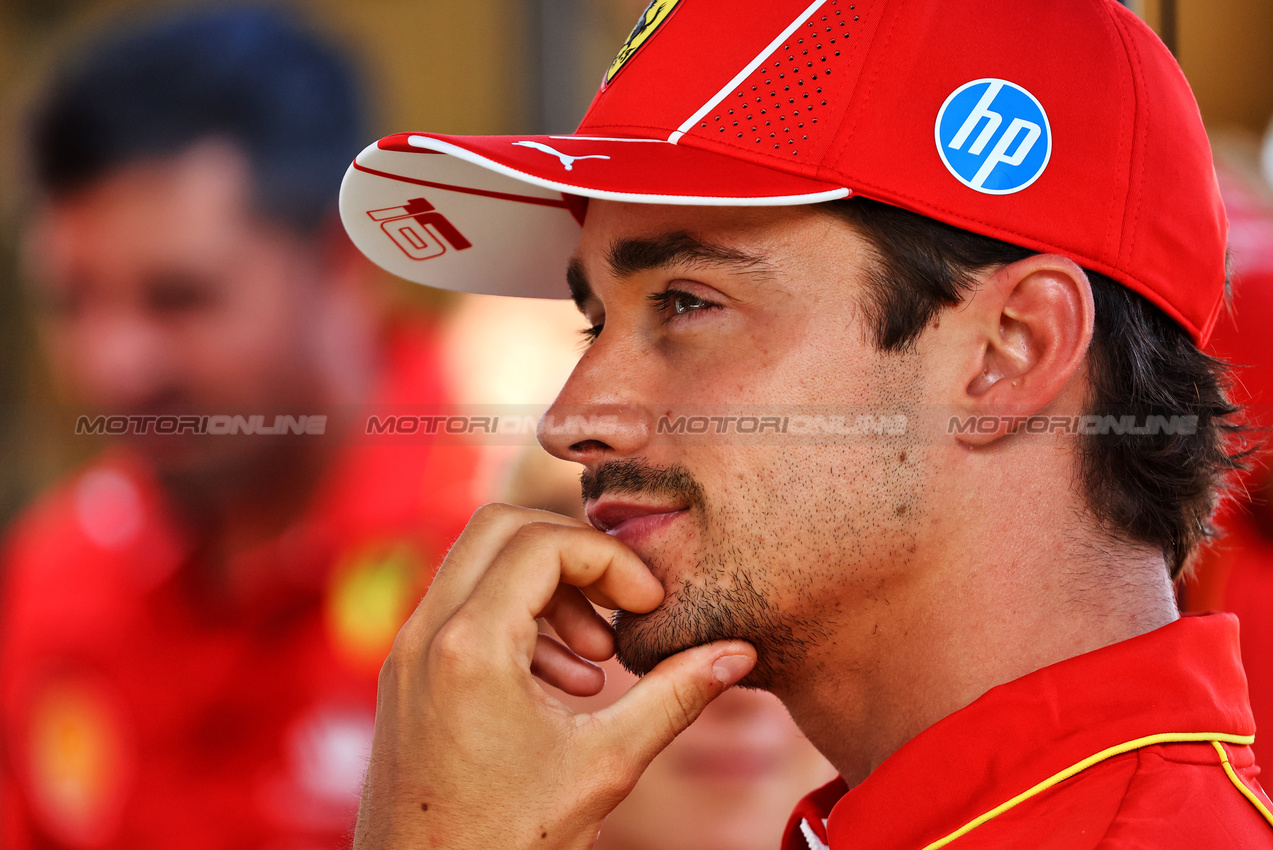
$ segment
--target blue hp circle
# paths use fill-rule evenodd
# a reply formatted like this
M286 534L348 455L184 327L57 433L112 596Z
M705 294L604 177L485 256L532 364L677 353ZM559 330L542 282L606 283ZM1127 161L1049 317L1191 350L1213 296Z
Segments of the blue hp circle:
M1047 116L1038 100L1022 87L1001 79L988 78L972 81L958 88L946 99L937 116L935 138L940 157L951 173L964 185L984 194L1011 194L1028 187L1043 173L1050 159L1052 140Z

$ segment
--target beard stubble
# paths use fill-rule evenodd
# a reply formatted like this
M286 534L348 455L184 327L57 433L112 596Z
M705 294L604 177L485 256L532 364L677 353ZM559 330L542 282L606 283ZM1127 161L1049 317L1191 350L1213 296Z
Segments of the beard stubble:
M697 539L706 542L698 561L678 585L670 588L663 602L653 611L642 615L618 609L613 616L617 660L631 673L643 676L668 657L692 647L733 638L751 643L757 652L757 664L739 686L771 690L800 657L807 641L801 628L763 590L763 573L767 565L747 556L741 548L726 544L699 482L682 465L658 467L630 459L610 462L583 473L581 481L584 501L598 499L602 494L635 496L686 505L690 520L700 527ZM655 552L648 557L647 566L668 587L667 553Z

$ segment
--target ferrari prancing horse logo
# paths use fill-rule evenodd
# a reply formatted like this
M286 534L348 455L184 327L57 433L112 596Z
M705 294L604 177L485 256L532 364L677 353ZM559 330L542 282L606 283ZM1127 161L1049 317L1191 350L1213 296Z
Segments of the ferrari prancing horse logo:
M652 0L645 10L607 71L602 87L609 84L630 59L653 34L657 29L670 15L680 0Z

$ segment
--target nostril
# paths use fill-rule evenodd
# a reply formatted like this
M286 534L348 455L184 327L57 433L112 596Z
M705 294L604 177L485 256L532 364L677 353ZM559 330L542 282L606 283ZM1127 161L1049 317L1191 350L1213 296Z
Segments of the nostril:
M589 439L581 441L571 444L570 448L572 452L579 454L585 454L595 452L607 451L611 447L601 441Z

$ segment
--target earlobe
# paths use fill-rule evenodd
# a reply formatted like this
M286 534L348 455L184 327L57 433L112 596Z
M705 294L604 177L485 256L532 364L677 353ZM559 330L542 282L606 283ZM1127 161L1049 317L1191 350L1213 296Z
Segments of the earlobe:
M1091 337L1094 313L1090 284L1081 267L1064 257L1044 254L1032 256L991 272L968 303L964 318L974 328L970 340L978 347L967 363L976 370L967 380L957 402L962 414L984 418L982 426L957 438L963 443L985 445L1016 432L1017 424L1030 417L1045 414L1062 401L1067 389L1079 376Z

